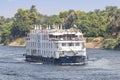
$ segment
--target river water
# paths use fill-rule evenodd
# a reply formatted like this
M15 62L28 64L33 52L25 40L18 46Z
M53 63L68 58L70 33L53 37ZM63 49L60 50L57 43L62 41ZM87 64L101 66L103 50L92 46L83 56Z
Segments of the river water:
M26 59L22 56L24 54L25 50L25 48L23 47L16 47L0 46L0 80L120 80L120 51L109 50L91 49L87 49L87 54L89 57L87 64L82 66L62 66L50 65L38 63L31 63L23 61Z

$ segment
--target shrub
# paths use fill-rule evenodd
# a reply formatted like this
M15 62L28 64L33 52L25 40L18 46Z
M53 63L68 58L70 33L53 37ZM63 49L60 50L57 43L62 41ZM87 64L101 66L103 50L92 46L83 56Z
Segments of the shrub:
M115 49L117 42L117 40L115 39L108 39L104 41L103 40L102 46L103 44L103 48L108 49Z

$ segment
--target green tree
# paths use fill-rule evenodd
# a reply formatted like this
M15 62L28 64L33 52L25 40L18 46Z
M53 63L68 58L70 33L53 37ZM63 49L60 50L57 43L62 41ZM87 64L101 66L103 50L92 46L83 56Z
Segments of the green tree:
M32 26L33 25L36 24L40 24L40 18L39 13L38 13L35 5L32 5L30 9L30 13L29 17L31 21Z
M4 27L1 32L1 39L0 43L4 43L2 44L7 45L11 40L11 34L10 30L13 24L12 20L11 22L4 24L3 27Z
M2 32L1 37L1 43L4 43L2 44L7 45L10 41L10 32L7 30L6 30Z
M16 38L26 36L26 35L30 30L30 25L31 21L29 17L29 10L18 9L18 12L15 14L14 19L14 23L12 28L11 29L11 33L14 38Z
M0 25L3 25L5 22L5 17L4 16L0 16Z
M106 10L108 13L108 17L110 22L109 27L111 29L109 29L112 35L112 37L116 38L118 34L119 30L120 22L120 9L119 9L115 6L109 6L105 8L107 9Z
M54 25L58 24L61 24L62 23L60 17L57 15L53 15L51 16L50 16L47 24L50 25L56 26Z
M62 26L66 27L65 26L65 21L66 21L68 16L68 12L67 11L63 11L59 13L59 16L61 20Z

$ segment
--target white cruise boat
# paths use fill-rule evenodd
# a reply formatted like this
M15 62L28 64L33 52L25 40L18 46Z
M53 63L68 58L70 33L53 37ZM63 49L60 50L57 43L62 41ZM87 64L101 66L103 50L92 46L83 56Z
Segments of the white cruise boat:
M50 26L45 29L41 28L40 26L36 26L34 30L33 29L29 35L28 35L26 39L26 51L25 58L26 56L26 61L34 62L38 62L54 64L63 65L78 65L85 64L86 62L86 56L87 58L86 51L86 41L84 37L83 36L82 32L81 32L74 28L68 29L64 29L60 26L54 27L56 28L51 28Z

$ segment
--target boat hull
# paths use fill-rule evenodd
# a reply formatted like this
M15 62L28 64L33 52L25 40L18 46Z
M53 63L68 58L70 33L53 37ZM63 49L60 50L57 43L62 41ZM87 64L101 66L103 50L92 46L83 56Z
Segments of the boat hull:
M26 61L31 62L41 62L45 64L52 64L65 65L82 65L86 63L86 56L67 56L61 57L57 59L58 58L51 58L39 56L27 55L26 56Z

